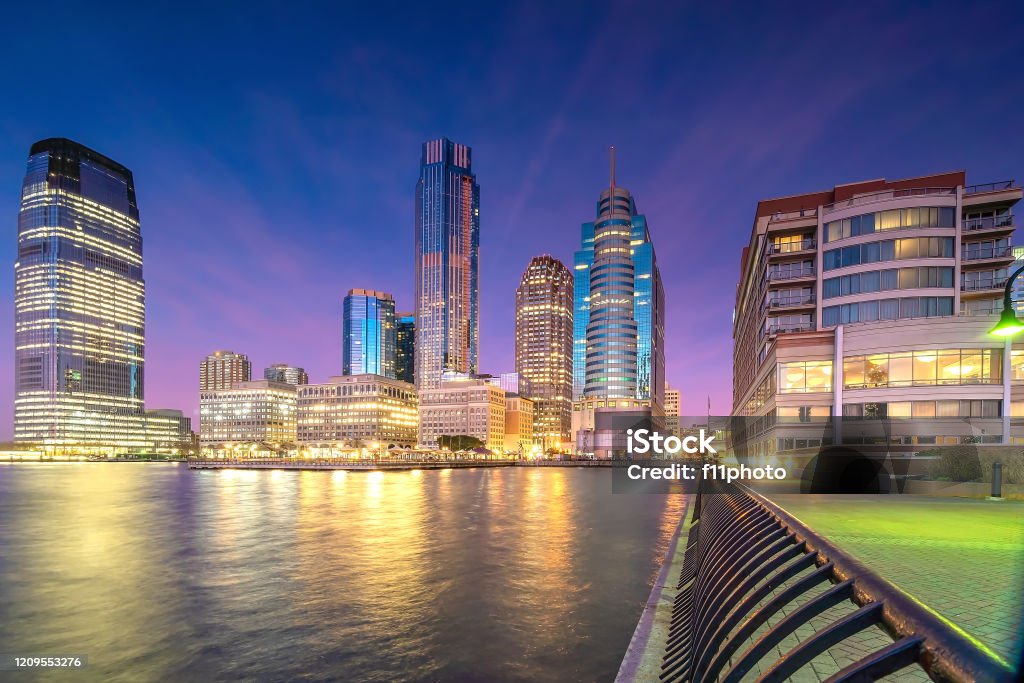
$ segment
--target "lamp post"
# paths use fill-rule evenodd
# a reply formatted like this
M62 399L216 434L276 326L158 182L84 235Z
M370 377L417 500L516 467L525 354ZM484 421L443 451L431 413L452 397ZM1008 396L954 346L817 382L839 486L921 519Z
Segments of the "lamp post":
M1013 308L1012 295L1012 286L1017 277L1024 272L1024 266L1020 266L1008 277L1005 287L1003 301L1003 308L998 323L988 332L993 335L1004 339L1003 376L1002 444L1010 444L1011 391L1010 376L1012 368L1012 338L1024 330L1024 324L1017 317Z
M1004 292L1003 303L1003 309L1001 313L999 322L989 331L990 334L1001 337L1007 337L1011 338L1024 330L1024 324L1017 317L1013 308L1012 295L1012 287L1015 280L1024 270L1024 265L1013 272L1007 279Z

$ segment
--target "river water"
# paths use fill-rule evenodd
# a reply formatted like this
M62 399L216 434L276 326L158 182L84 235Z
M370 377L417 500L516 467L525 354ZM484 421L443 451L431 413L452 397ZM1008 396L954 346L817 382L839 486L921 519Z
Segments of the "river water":
M452 680L606 681L613 679L683 508L684 496L611 494L610 470L590 468L502 468L409 472L192 471L178 464L0 464L0 654L87 655L87 670L42 676L47 680L158 681L262 680L333 681ZM0 675L28 681L24 673Z

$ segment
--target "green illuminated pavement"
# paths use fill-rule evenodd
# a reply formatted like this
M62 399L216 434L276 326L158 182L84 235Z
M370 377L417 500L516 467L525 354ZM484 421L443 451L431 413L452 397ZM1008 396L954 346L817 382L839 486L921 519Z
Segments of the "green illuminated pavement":
M910 495L861 496L775 495L770 496L777 504L891 582L935 610L1006 660L1013 661L1019 656L1024 606L1024 502L930 497Z

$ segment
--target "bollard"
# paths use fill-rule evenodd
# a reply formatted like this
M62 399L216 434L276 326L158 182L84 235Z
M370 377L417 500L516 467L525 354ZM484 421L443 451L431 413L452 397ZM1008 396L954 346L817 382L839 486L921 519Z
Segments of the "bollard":
M997 461L992 464L992 476L991 499L1001 499L1002 473L1002 463Z

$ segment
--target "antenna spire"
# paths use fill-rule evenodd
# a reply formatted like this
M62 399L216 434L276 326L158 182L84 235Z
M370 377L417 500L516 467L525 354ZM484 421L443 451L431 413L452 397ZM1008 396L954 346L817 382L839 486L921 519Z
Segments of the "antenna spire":
M615 187L615 147L611 145L610 150L610 187L613 188Z

